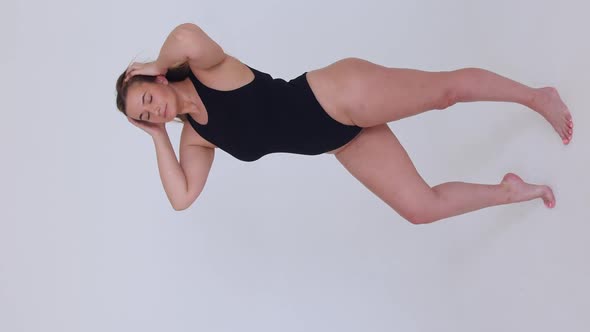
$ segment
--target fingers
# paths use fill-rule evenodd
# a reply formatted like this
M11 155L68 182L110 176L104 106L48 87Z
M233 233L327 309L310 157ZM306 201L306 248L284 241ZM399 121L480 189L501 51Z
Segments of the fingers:
M128 66L128 67L126 71L126 73L128 73L132 70L137 68L143 65L143 63L138 62L134 62L132 63Z
M149 126L146 122L134 119L130 117L127 117L128 121L136 127L143 130L147 132L149 130Z
M128 116L127 118L129 122L136 126L141 128L142 127L146 125L147 125L147 123L146 121L142 121L140 120L134 119Z
M145 64L137 62L134 62L127 68L125 77L124 82L126 82L131 78L136 75L138 70L140 70Z
M126 70L125 74L126 76L126 78L129 74L134 68L136 63L135 62L131 64L130 64Z
M131 71L127 74L126 75L124 82L126 82L133 77L138 74L138 70L136 69L135 69Z
M168 71L158 67L158 64L155 62L151 62L145 63L133 62L127 69L125 73L125 77L124 82L126 82L133 77L137 75L156 76L160 75L164 75Z
M127 69L125 73L125 78L124 82L128 81L128 80L134 76L139 75L153 76L157 77L159 75L166 75L167 69L160 68L156 61L152 62L142 63L136 62L132 63Z
M144 124L142 122L137 120L130 117L127 117L128 121L136 127L149 134L149 128Z
M128 116L127 118L129 122L141 128L148 127L148 128L154 125L154 124L149 122L145 120L140 120L134 119Z
M131 67L127 69L125 77L124 82L127 82L130 78L134 76L136 71L137 71L137 68L133 68Z
M166 123L151 123L143 121L139 121L135 119L128 117L127 116L128 121L151 136L153 137L155 135L161 133L166 132Z

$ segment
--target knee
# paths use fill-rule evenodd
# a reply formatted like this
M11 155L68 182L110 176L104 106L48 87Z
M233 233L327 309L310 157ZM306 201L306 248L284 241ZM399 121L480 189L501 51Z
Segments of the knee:
M418 225L427 224L437 221L428 216L423 213L418 214L405 216L403 216L408 222L414 225Z
M452 80L446 80L443 84L443 88L435 106L435 109L442 110L446 109L450 107L459 102L461 89L460 82L450 79Z
M402 217L412 224L417 225L432 223L441 219L440 203L441 199L439 193L432 187L427 194L420 196L420 199L404 206L398 212Z
M460 102L471 101L473 100L473 94L472 92L474 84L479 84L481 77L486 71L480 68L463 68L446 73L448 76L445 94L445 103L448 107Z
M444 90L443 95L440 102L439 109L445 109L450 107L457 103L459 99L458 95L459 89L457 86L451 86Z
M442 74L441 84L442 86L441 92L436 109L445 109L457 103L471 100L471 85L479 81L479 78L484 70L477 68L463 68L461 69L440 73Z
M438 219L425 207L417 208L410 210L407 209L400 214L405 220L414 225L428 224L436 221Z

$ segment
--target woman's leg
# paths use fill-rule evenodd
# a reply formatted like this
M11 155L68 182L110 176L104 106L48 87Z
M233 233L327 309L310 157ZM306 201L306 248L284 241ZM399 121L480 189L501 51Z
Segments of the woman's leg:
M361 127L369 127L390 122L431 110L444 109L458 102L489 101L498 101L519 103L532 109L548 120L566 144L570 142L573 132L573 122L569 111L554 88L535 89L483 69L469 68L446 72L431 72L409 69L389 68L360 59L348 58L316 71L309 73L310 84L320 97L325 97L327 103L329 99L343 99L348 106L344 110L349 121Z
M415 224L431 223L435 221L492 206L526 201L541 197L547 207L555 207L555 200L551 189L546 186L534 185L523 182L519 177L513 174L507 174L498 185L490 185L455 182L444 183L431 188L418 173L405 150L387 125L384 124L365 129L345 148L334 155L349 172L375 194L407 220Z

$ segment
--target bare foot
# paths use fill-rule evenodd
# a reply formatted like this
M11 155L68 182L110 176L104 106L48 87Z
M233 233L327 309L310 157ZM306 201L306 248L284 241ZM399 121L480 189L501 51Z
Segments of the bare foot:
M537 198L542 198L546 206L550 208L555 208L555 198L550 187L543 185L535 185L526 183L518 176L512 173L508 173L503 177L501 184L507 188L508 194L508 199L509 203L513 203L527 201Z
M533 101L533 109L543 116L554 128L561 138L564 144L569 144L572 138L573 132L573 122L572 117L567 107L560 97L556 89L552 87L547 87L543 88L535 89L536 95Z

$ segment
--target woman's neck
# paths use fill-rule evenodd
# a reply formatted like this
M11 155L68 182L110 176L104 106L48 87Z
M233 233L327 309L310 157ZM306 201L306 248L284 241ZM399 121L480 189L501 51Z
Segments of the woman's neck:
M175 91L177 95L177 99L178 105L182 105L179 110L179 114L193 114L198 113L202 108L203 110L202 102L199 96L190 79L188 77L186 80L171 83L171 86Z
M178 114L189 114L194 120L203 125L208 124L208 113L200 97L191 80L188 78L182 81L172 83L172 87L176 92L177 96Z

